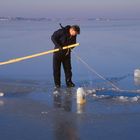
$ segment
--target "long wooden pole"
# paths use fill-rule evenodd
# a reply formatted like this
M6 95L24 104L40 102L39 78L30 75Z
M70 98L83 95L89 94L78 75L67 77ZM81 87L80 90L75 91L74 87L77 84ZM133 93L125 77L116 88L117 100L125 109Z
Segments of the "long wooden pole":
M9 64L14 63L28 59L34 58L39 56L46 55L51 53L58 52L59 51L59 47L58 49L55 49L43 52L31 55L18 58L7 60L9 61L0 62L0 65L5 65ZM75 44L63 47L63 50L71 48L78 46L79 46L79 43L77 43Z

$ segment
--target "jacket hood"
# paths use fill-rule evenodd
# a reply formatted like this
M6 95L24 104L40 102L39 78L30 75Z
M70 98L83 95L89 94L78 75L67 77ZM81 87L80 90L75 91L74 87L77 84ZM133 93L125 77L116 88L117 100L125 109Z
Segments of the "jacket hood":
M72 27L69 25L65 26L65 27L60 24L62 23L59 24L61 28L67 31Z

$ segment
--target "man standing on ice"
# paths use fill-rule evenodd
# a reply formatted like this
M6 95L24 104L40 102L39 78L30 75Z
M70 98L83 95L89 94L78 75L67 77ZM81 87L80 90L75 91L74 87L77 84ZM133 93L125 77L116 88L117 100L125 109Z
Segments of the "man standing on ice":
M64 27L60 24L61 28L54 32L51 38L55 46L55 50L57 48L59 48L59 51L54 53L53 56L53 73L55 86L56 88L60 88L61 86L61 64L62 62L65 74L65 78L67 87L74 87L75 85L72 81L72 75L71 58L71 49L69 49L63 50L62 47L74 44L76 43L76 40L77 34L80 34L80 27L77 25L71 25L73 26L68 25Z

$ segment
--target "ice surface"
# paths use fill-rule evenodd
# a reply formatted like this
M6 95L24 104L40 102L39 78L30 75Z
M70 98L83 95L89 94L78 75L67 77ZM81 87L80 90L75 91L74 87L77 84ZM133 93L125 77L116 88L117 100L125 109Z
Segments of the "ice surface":
M112 140L125 139L129 140L134 139L140 139L139 131L140 129L139 121L140 117L140 98L139 93L133 93L123 92L119 93L115 91L107 91L105 90L113 88L107 83L92 73L72 55L72 64L73 80L76 85L76 87L72 89L67 89L65 83L64 73L62 70L62 87L60 91L54 91L52 64L52 55L48 55L9 65L0 68L0 92L5 94L0 97L0 129L1 139L66 139L62 136L73 139L103 139ZM133 73L135 69L139 68L139 61L138 61L140 49L139 45L140 43L140 20L133 20L93 21L67 21L63 21L63 25L72 24L79 24L81 28L81 33L76 40L82 45L74 49L89 65L106 78L118 86L122 89L140 91L140 80L133 77ZM33 54L52 49L54 46L50 38L53 32L59 28L59 21L49 21L31 22L23 21L14 21L10 22L0 22L0 50L1 62L9 59ZM86 103L79 107L76 102L76 92L78 87L83 87L86 91Z

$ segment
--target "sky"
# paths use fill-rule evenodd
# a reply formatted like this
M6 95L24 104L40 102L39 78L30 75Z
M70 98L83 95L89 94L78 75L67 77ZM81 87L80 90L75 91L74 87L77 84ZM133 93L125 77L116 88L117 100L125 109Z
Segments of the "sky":
M77 18L81 18L92 17L90 18L98 17L117 18L140 18L140 0L0 0L0 16L6 16L13 17L17 16L28 17L50 17L48 18L55 17L61 18L70 17Z

